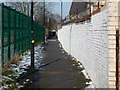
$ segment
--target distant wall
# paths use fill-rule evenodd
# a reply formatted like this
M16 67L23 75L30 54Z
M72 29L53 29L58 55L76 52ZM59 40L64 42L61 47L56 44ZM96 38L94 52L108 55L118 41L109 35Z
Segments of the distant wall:
M91 78L94 84L97 88L108 88L109 86L109 80L108 71L109 73L108 66L108 51L109 53L108 46L108 22L108 18L107 14L108 12L109 11L105 10L92 16L91 21L86 21L82 23L75 24L71 24L63 26L63 28L58 31L58 38L61 43L63 47L66 51L67 52L79 60L83 65L88 73L88 74Z

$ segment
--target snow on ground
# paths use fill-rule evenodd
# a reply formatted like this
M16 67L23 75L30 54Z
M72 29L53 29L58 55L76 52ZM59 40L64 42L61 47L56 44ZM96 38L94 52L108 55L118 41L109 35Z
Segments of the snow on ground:
M90 79L89 76L86 71L82 64L74 57L71 56L73 61L76 61L78 64L78 68L82 68L83 70L77 73L81 73L82 72L86 79ZM94 88L92 89L95 90L95 87L93 83L92 82L92 81L88 82L85 83L89 85L84 89L90 88ZM60 49L61 47L62 53L65 53L65 50L63 49L61 44L59 44ZM75 64L72 65L75 66ZM65 58L67 58L66 56ZM68 54L68 53L67 52L67 54Z
M85 70L85 69L81 71L84 75L86 79L90 79L89 78Z
M92 82L86 82L86 84L90 84L85 88L94 88L93 90L95 90L95 86L94 86Z
M19 66L18 66L15 68L13 68L18 70L18 73L19 75L27 71L24 70L30 67L29 66L31 65L31 54L29 51L28 54L23 56L22 55L22 60L20 62ZM34 56L35 62L35 68L38 68L39 67L41 63L41 59L43 58L43 51L42 53L43 49L43 46L42 48L39 44L39 46L35 47L35 58Z
M88 82L85 83L89 85L85 88L94 88L93 90L95 90L95 86L94 85L92 81ZM85 69L84 68L81 72L83 73L86 79L90 79L90 78ZM77 67L79 67L83 68L82 64L78 64L80 65Z
M90 78L83 66L77 59L73 57L72 60L76 60L74 61L78 62L78 68L82 68L83 70L78 73L81 73L82 72L86 79L90 79ZM95 87L92 81L88 82L85 83L89 85L84 89L86 90L88 88L92 88L92 90L95 90ZM75 65L74 63L73 66Z
M94 88L96 87L94 86L92 81L88 82L85 83L89 85L85 88ZM86 79L90 79L85 69L84 68L81 72L83 73ZM83 67L82 64L81 66ZM92 89L94 90L96 89Z
M25 55L21 56L21 62L20 60L19 65L13 64L11 64L11 66L10 70L12 70L16 71L15 75L12 76L15 76L17 78L23 73L27 71L24 69L28 69L31 64L31 53L29 52ZM41 64L42 59L44 56L43 49L45 48L40 45L39 45L35 47L35 58L34 56L35 62L35 68L38 68ZM7 85L0 87L0 90L4 90L4 89L9 87L10 86L12 85L10 84L8 85ZM8 78L12 75L7 75L9 76L2 76L3 79L8 79L12 81L14 81L10 78ZM16 83L17 85L19 84L17 83ZM20 87L19 85L18 87Z
M24 70L29 67L31 64L31 54L29 51L28 54L23 56L22 59L22 61L20 61L20 65L17 67L19 70L19 74L21 74L26 71ZM43 47L39 46L35 47L35 59L34 57L35 61L35 68L38 68L39 67L41 63L41 59L43 58L43 54L42 50L43 52Z

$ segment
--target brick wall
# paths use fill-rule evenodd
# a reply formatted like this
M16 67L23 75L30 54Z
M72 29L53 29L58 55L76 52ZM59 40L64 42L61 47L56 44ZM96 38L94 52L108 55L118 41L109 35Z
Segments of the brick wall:
M84 22L82 23L74 24L64 25L62 29L58 31L58 38L61 43L62 44L64 49L70 54L79 60L83 65L88 73L88 74L91 78L94 84L97 88L107 88L109 87L108 68L108 47L108 26L107 28L108 22L108 17L107 19L108 12L109 11L105 10L101 12L92 16L91 22L89 21Z
M119 11L120 7L120 3L118 2L119 0L118 1L114 1L114 2L111 0L110 1L108 4L108 8L109 12L108 15L108 28L109 26L108 32L109 38L108 36L109 40L109 87L111 88L115 88L116 87L115 83L116 85L116 35L115 37L116 33L116 29L119 29L120 31L120 26L119 28L120 24L120 9Z

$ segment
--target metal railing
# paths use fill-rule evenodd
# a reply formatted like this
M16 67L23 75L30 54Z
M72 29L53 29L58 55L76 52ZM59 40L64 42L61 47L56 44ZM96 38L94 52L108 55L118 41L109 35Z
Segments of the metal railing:
M3 64L7 62L9 60L13 58L14 54L20 54L24 52L29 49L30 49L31 45L31 21L30 17L15 10L3 5L4 4L0 4L0 60L1 60ZM37 22L33 22L34 34L35 40L35 44L36 44L43 41L44 40L43 36L44 38L43 31L43 26L41 25Z

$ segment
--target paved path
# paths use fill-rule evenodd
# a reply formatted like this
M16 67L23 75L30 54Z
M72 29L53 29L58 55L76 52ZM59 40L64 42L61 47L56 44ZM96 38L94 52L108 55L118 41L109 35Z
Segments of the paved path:
M72 60L71 56L69 56L64 52L63 54L63 52L59 46L59 42L55 39L50 39L52 40L49 40L47 47L46 45L46 50L45 57L42 62L44 64L49 63L47 62L52 62L46 66L44 66L44 70L45 69L47 70L39 71L35 72L32 76L32 78L35 78L36 76L36 79L34 83L28 85L26 88L84 88L88 85L85 84L90 80L85 79L85 76L81 73L82 69L79 67L78 69L78 63L74 60Z

